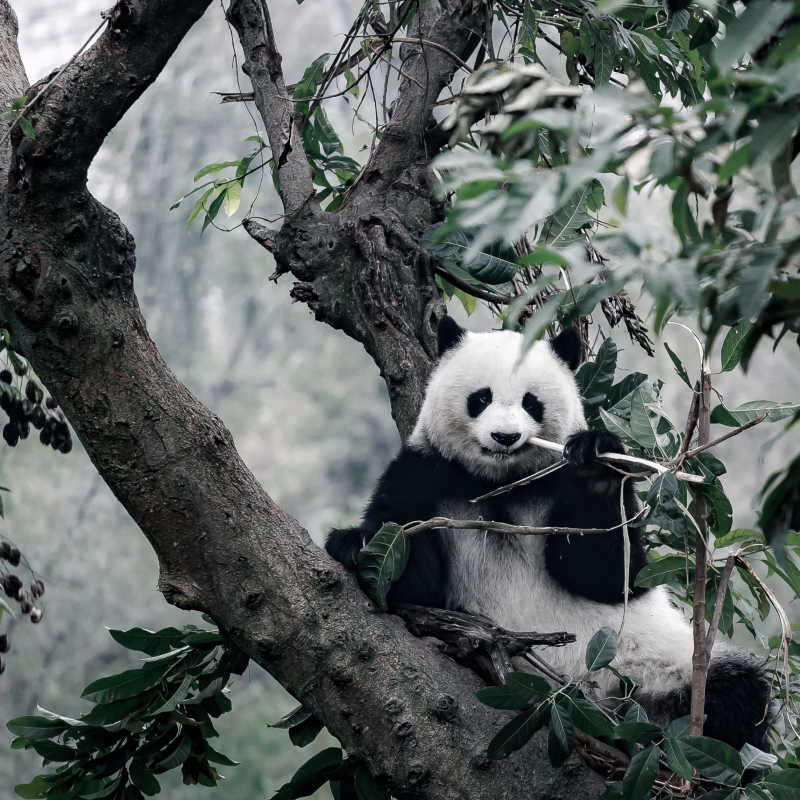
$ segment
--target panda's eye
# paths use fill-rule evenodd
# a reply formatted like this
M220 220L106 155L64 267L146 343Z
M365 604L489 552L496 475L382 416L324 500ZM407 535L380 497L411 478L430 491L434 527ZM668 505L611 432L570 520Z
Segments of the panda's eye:
M526 392L524 396L523 395L522 405L525 411L537 422L541 422L543 418L544 406L532 392Z
M492 393L490 388L487 387L474 392L467 397L467 409L470 416L474 418L480 415L492 402Z

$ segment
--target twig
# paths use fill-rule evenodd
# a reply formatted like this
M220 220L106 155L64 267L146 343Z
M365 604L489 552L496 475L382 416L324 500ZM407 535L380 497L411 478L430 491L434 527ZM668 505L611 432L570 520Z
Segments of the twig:
M486 493L470 500L473 504L511 491L516 488L527 485L548 475L566 466L569 462L565 459L562 459L530 475Z
M673 473L677 479L690 483L701 484L705 483L705 479L701 476L696 475L672 469L659 463L622 453L600 453L596 455L597 460L634 464L647 468L650 472L667 473ZM530 436L529 443L559 453L563 456L564 448L562 444Z
M697 525L695 556L695 573L692 622L694 646L692 660L691 697L690 708L690 734L697 736L702 735L703 728L707 674L710 661L706 643L705 601L707 570L706 530L707 502L701 492L695 496L695 518ZM697 417L698 444L702 446L708 442L710 423L710 398L711 382L705 358L702 363Z
M697 424L699 404L699 395L700 393L699 382L696 382L693 390L691 402L684 431L683 440L678 454L675 460L682 459L683 455L688 451Z
M477 298L491 303L508 304L517 298L515 297L510 297L481 289L470 284L454 275L442 267L434 264L433 271L458 288Z
M692 449L684 452L672 460L675 462L682 461L687 458L690 458L723 442L764 421L769 415L765 414L761 416L741 425L735 429L703 445L699 445Z
M737 549L728 556L720 578L711 619L707 633L705 643L706 652L710 657L719 623L730 577L737 557L740 551Z
M605 528L590 528L550 526L525 526L487 520L457 520L445 517L436 517L420 522L416 522L405 528L405 533L412 535L428 530L437 529L450 529L454 530L469 529L483 530L520 535L539 535L562 534L566 535L601 534L614 531L641 518L649 507L645 506L633 517L613 526Z
M462 69L470 73L473 71L469 64L462 59L450 49L434 41L420 38L400 37L395 36L392 40L394 42L424 45L439 50L447 55Z

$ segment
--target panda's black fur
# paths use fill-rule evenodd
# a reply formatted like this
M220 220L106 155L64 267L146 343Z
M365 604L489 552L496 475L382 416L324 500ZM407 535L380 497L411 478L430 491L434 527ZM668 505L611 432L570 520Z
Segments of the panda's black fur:
M620 475L595 459L597 452L623 452L621 441L611 433L587 430L578 392L571 374L581 361L578 333L569 329L549 343L539 343L523 354L518 333L469 334L446 316L439 325L440 363L431 377L415 431L379 480L359 527L329 532L326 550L346 566L354 569L358 551L385 522L405 523L441 515L532 525L577 528L611 528L620 524ZM389 603L410 603L484 613L511 630L576 630L578 644L550 651L562 671L579 678L587 638L604 624L619 628L624 590L623 534L618 530L600 534L525 537L474 532L433 532L413 537L407 571L391 589ZM690 626L668 600L665 590L636 587L633 579L648 559L640 527L628 526L630 546L629 603L616 666L640 684L637 698L659 724L688 714L692 639ZM746 742L764 748L769 689L758 665L743 653L720 648L709 671L704 732L738 748ZM525 443L531 435L565 443L567 465L525 486L474 505L470 500L554 462L553 455ZM632 519L639 510L630 481L626 481L624 492L625 518ZM481 416L494 404L488 423L482 427ZM617 688L610 683L600 688L612 696Z

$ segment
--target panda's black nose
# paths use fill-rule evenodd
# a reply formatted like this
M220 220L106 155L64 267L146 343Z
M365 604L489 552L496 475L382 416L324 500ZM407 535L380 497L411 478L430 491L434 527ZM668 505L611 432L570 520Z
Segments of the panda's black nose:
M518 433L510 433L492 432L491 437L497 442L505 447L509 447L519 440L522 434Z

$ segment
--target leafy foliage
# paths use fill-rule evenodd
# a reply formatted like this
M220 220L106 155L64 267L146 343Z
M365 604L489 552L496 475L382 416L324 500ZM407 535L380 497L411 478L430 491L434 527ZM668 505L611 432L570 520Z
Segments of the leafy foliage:
M232 674L242 674L248 662L247 656L229 646L220 632L188 626L182 630L169 628L154 632L135 627L127 631L111 630L111 636L124 647L146 654L142 666L96 680L84 689L83 697L93 703L93 708L76 720L41 709L40 714L12 719L7 726L15 736L11 747L31 749L42 756L44 764L59 764L51 771L38 775L33 781L14 787L19 797L64 800L116 797L134 800L160 793L157 775L180 766L184 783L215 786L221 778L216 765L234 766L236 762L214 749L208 741L217 736L212 720L231 709L226 689Z

